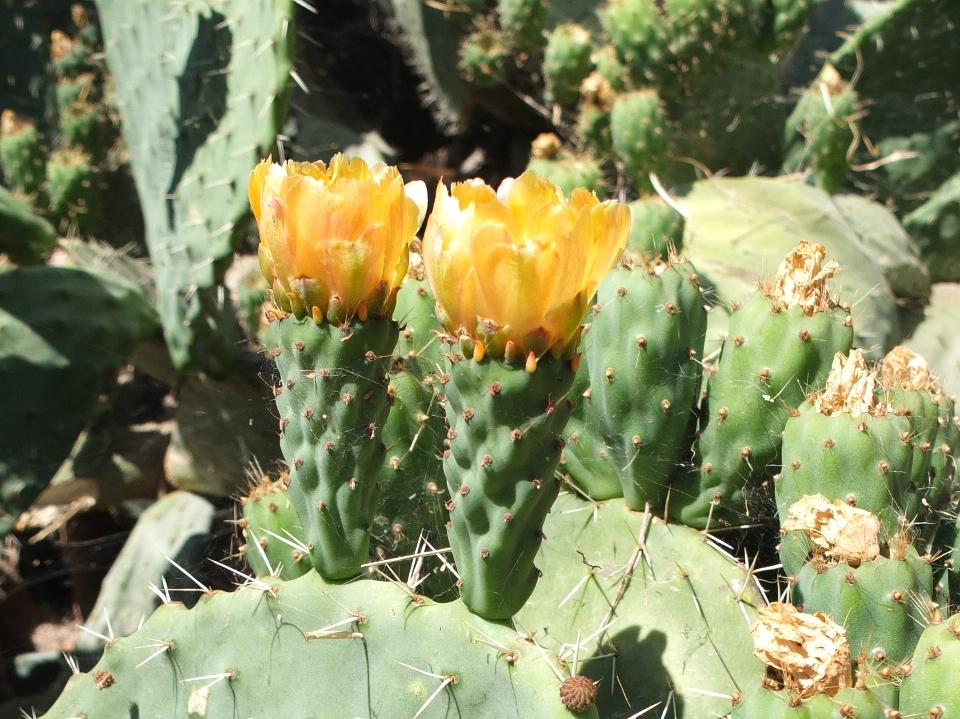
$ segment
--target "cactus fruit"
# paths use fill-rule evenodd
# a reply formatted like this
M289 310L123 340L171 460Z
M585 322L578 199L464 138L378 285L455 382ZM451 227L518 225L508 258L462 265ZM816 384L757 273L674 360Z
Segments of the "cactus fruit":
M665 263L671 253L680 253L683 245L684 217L675 207L668 205L661 197L651 195L640 198L630 203L632 223L627 247L629 251L642 254L650 259L658 257Z
M5 254L13 261L22 265L36 264L42 261L43 255L53 249L57 238L56 232L48 222L34 213L25 201L13 195L0 185L0 252Z
M538 561L544 574L531 598L514 620L548 654L559 655L569 668L578 661L579 672L598 683L597 707L602 717L626 717L657 702L684 717L718 717L730 710L731 700L762 668L754 657L749 627L763 601L751 574L695 530L661 521L650 512L633 512L620 498L594 504L566 491L559 497L543 528L548 537Z
M771 47L781 54L786 54L797 42L802 35L813 10L813 0L770 0L769 6L772 16L768 21L767 31Z
M928 510L934 514L947 507L943 497L934 505L932 460L935 456L934 448L940 428L941 416L940 404L942 400L952 404L943 394L923 358L905 346L898 346L889 352L880 364L879 383L888 393L890 403L895 412L909 417L911 424L910 442L913 447L913 455L910 480L911 487L915 492L913 505L907 505L906 516L926 515ZM935 524L930 529L935 532ZM947 454L953 450L948 447Z
M45 178L45 168L46 154L42 138L35 125L21 118L11 109L5 109L0 117L0 168L9 187L22 195L33 195L39 190Z
M877 381L877 373L869 369L861 351L852 349L848 357L837 353L824 390L811 396L787 422L783 437L783 473L776 485L776 498L781 517L803 495L822 494L830 501L839 499L877 515L888 536L894 535L916 517L905 514L910 507L916 507L916 492L910 485L913 454L911 421L908 417L896 414L885 399ZM856 483L850 483L849 477L859 477Z
M837 500L832 503L821 495L803 497L790 507L781 529L786 532L781 553L785 569L793 575L792 590L794 603L808 612L825 612L844 627L853 655L864 654L873 658L875 666L895 666L910 656L928 618L932 596L932 571L929 563L917 553L905 531L882 541L880 537L880 523L875 515ZM804 560L798 569L796 559Z
M542 525L563 480L555 475L564 445L561 433L574 405L569 395L575 379L582 323L597 285L623 251L629 229L629 209L613 200L601 203L595 195L579 188L568 200L557 186L528 171L494 189L478 180L454 184L450 191L441 183L423 241L425 271L437 300L437 317L461 350L447 353L444 389L450 448L443 456L450 502L449 540L462 583L461 596L472 611L488 619L507 619L523 606L539 579L534 559L542 541Z
M600 17L618 57L629 70L633 81L639 83L655 83L666 77L670 69L669 30L657 6L643 0L615 0L608 4Z
M49 196L49 215L62 231L74 224L82 234L86 234L99 218L101 197L100 189L97 185L97 172L89 155L80 150L67 149L54 152L47 163L47 189Z
M497 14L504 41L511 55L522 65L526 60L540 54L547 7L547 0L498 0Z
M581 84L593 69L591 36L585 28L576 24L568 23L560 25L549 34L543 60L543 72L545 84L545 97L549 100L566 105L575 105L580 97Z
M207 592L190 611L178 602L163 604L134 635L108 643L99 662L91 671L74 676L44 719L84 716L90 719L110 719L121 716L313 716L346 717L375 716L440 718L467 707L474 716L568 718L575 714L563 704L562 680L532 644L521 639L513 628L472 616L460 602L436 604L390 584L364 580L343 584L328 583L313 572L295 580L258 579L232 593ZM596 708L579 706L581 718L597 719Z
M260 163L250 177L247 190L260 232L260 265L268 282L272 284L269 339L281 379L274 392L280 417L281 447L290 472L290 498L302 525L314 569L329 579L344 579L358 574L367 557L379 486L377 477L387 452L380 438L389 407L387 376L399 335L398 324L391 318L399 288L408 268L410 241L422 222L427 192L421 182L405 186L396 168L377 165L370 169L361 159L336 155L330 163Z
M933 622L925 628L917 644L910 663L911 670L901 681L899 710L902 716L930 717L934 719L955 716L960 709L960 641L960 614L955 614L945 620Z
M640 192L651 192L653 188L648 174L662 172L667 166L668 152L664 107L656 90L646 89L617 95L613 102L610 114L610 132L615 155L622 162L629 177Z
M825 262L825 248L803 241L782 261L772 282L732 314L729 330L715 372L709 378L695 453L696 465L688 479L678 478L671 504L673 515L687 525L703 527L712 521L735 524L762 519L764 501L763 482L777 473L780 463L781 435L788 418L803 401L808 388L823 386L834 352L846 352L854 339L849 314L837 306L831 297L826 283L840 270L836 261Z
M287 491L289 476L284 473L275 480L265 475L259 478L246 497L242 497L243 518L239 521L245 543L241 550L255 577L275 576L284 580L295 579L306 573L312 568L302 528Z
M807 168L811 170L814 184L832 194L841 188L849 171L847 155L852 151L855 136L854 119L858 95L851 85L845 81L831 64L827 63L816 80L805 92L787 121L785 141L787 151L784 167L784 172L798 172Z
M730 715L731 719L845 719L852 716L861 719L889 719L896 716L896 694L887 689L891 682L871 671L859 656L856 676L851 675L851 648L843 628L823 613L801 613L789 604L775 603L760 610L760 619L753 629L757 655L765 662L767 675L760 685L739 698Z
M465 38L461 45L459 55L459 68L465 81L481 87L491 87L497 85L504 79L510 55L502 34L495 28L481 21L475 31Z
M560 480L553 477L563 448L562 431L573 405L566 399L575 375L569 359L546 356L530 372L521 361L456 357L449 368L450 380L444 385L447 417L452 437L444 465L448 485L450 518L449 539L462 583L461 596L472 612L489 619L510 618L523 606L537 582L539 571L533 563L544 537L541 526L559 492Z
M670 481L690 445L683 442L699 390L706 319L695 267L674 255L665 262L626 259L601 282L584 349L590 374L590 394L581 435L596 434L608 461L616 470L627 505L640 512L648 502L657 512L666 506ZM586 468L592 457L582 455L593 447L581 439L566 446L566 456L578 456ZM568 463L567 469L579 484L580 480Z
M722 306L746 301L756 288L756 279L769 276L787 253L802 241L823 245L843 269L843 282L837 285L835 302L855 307L854 344L876 360L900 341L901 331L896 302L874 254L863 245L848 220L833 203L831 197L821 190L802 183L762 177L717 178L696 182L690 192L678 201L687 208L684 246L704 279L704 285L715 290L706 297ZM722 332L722 312L711 312L712 328Z
M373 542L393 556L416 553L422 536L434 547L443 543L448 515L444 502L448 499L441 461L447 435L447 429L441 398L442 344L437 335L443 331L435 316L435 300L426 281L420 256L411 252L411 269L399 290L394 316L401 325L400 338L389 377L390 409L382 432L387 458L379 474L382 490L374 524ZM444 581L427 581L422 592L432 596L449 589L452 581L448 574Z
M341 579L356 575L367 558L377 493L376 477L386 455L379 435L388 411L386 374L399 332L391 320L353 321L342 326L315 323L311 317L299 319L291 315L272 321L269 335L281 380L275 391L281 426L281 445L291 475L291 501L302 523L313 566L326 578Z
M604 185L602 169L598 161L587 155L579 155L562 148L559 138L552 133L545 133L538 136L531 145L531 157L527 167L545 179L559 186L568 197L578 188L583 188L602 195Z
M577 133L584 148L599 157L611 155L613 151L612 139L610 133L610 112L615 96L614 87L598 70L587 76L581 85L581 101L578 118Z

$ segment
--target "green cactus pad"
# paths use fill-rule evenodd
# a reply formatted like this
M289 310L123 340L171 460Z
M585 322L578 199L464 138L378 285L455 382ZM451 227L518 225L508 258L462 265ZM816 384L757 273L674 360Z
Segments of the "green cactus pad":
M138 341L150 335L156 328L156 316L138 288L109 273L52 267L17 268L0 273L0 394L4 399L4 412L0 414L0 535L7 533L21 512L31 504L69 454L82 428L93 414L114 372L128 357Z
M574 661L573 647L582 642L578 655L580 671L597 682L597 706L602 716L625 718L659 701L657 716L667 707L667 717L708 717L724 715L730 709L732 696L748 686L753 676L760 676L761 664L754 656L749 627L763 601L749 573L709 542L698 532L629 510L622 498L594 504L567 492L559 497L543 528L549 539L544 544L539 562L544 573L534 593L514 621L549 654L562 653L569 668Z
M366 561L379 488L377 478L386 454L380 435L389 410L386 375L398 335L398 327L392 320L357 320L342 327L315 322L309 317L299 320L291 315L274 321L269 330L281 381L275 390L281 430L281 447L290 472L290 497L302 525L314 568L327 578L342 579L357 575Z
M449 368L450 379L444 384L447 417L451 432L450 449L444 460L451 521L448 536L462 584L461 597L472 612L489 619L509 619L523 606L536 585L539 573L533 562L543 540L542 524L558 493L561 480L555 474L563 447L562 432L574 404L567 399L575 376L569 359L542 356L534 372L528 372L523 361L456 359Z
M44 719L85 716L89 719L115 719L122 716L169 716L217 719L254 716L337 717L418 717L437 719L458 714L482 717L562 719L574 716L561 702L560 680L534 645L521 639L513 628L473 617L460 602L440 604L412 597L396 585L366 580L341 585L328 583L312 572L297 581L262 580L228 594L218 591L203 595L193 610L175 602L161 606L137 633L109 644L94 669L74 677ZM579 716L597 719L596 709L591 707Z
M249 215L247 181L255 165L274 146L276 134L284 122L294 29L293 2L288 0L252 3L242 0L187 5L173 0L146 3L106 0L97 4L106 58L114 82L124 138L143 211L147 243L156 276L159 310L173 363L180 369L193 365L219 377L227 373L235 358L239 329L230 302L224 302L222 279Z
M960 254L957 250L957 246L960 241L960 171L939 187L928 200L904 218L904 226L918 244L929 266L934 281L949 281L954 282L960 280Z

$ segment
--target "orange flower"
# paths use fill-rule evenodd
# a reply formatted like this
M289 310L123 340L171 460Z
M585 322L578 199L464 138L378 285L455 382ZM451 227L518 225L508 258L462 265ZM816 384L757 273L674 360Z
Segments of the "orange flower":
M600 202L592 192L578 188L568 201L557 186L528 171L515 180L505 180L496 192L478 179L453 185L450 194L441 183L424 238L423 257L429 281L437 299L438 317L449 332L470 337L481 343L480 355L511 356L515 350L540 356L550 349L570 355L576 350L580 327L600 280L616 263L626 243L630 225L630 209L614 201Z
M369 168L362 159L336 155L326 167L323 162L307 163L288 161L281 165L264 160L252 172L249 183L249 198L260 232L260 262L263 273L272 284L274 301L279 308L300 317L311 313L316 321L342 322L356 316L390 317L399 286L406 273L409 243L421 225L426 207L426 191L422 181L404 185L397 169L381 163Z

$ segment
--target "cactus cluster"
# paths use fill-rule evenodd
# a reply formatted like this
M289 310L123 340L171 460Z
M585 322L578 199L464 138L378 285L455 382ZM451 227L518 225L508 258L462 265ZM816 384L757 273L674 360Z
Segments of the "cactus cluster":
M20 537L61 497L87 491L43 528L72 552L74 513L94 507L134 528L105 582L79 650L99 652L39 709L49 719L131 716L429 716L829 718L949 717L959 707L960 539L957 302L957 221L957 92L931 64L955 69L960 6L949 0L844 3L847 12L873 14L807 68L811 44L834 34L830 14L808 0L369 0L420 75L440 131L462 136L415 164L399 139L397 167L346 151L326 163L285 161L286 152L304 152L299 100L328 85L302 44L342 8L306 2L100 0L76 6L0 1L0 43L23 57L14 65L0 52L0 397L0 534ZM106 184L124 163L135 178L149 263L90 241L104 227L115 247ZM181 491L131 489L138 435L164 438L153 469ZM151 419L99 441L125 402ZM457 153L490 130L513 130L498 152ZM11 576L12 537L0 561L4 584ZM414 178L444 176L434 194ZM264 159L277 140L281 163Z

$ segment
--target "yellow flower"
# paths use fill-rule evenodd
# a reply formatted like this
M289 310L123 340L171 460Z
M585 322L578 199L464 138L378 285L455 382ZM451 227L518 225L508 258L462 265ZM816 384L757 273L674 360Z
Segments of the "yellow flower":
M423 257L428 278L437 299L438 316L447 330L457 336L467 335L478 342L476 354L511 358L517 352L538 357L548 350L570 356L576 349L580 327L600 279L615 265L626 243L630 225L630 209L616 201L600 202L592 192L578 188L568 201L557 186L528 171L516 179L506 179L497 191L478 180L454 184L449 194L441 183L424 236Z
M300 317L311 313L316 321L342 322L354 317L390 317L399 286L406 273L409 243L421 225L426 208L426 191L422 182L404 184L397 169L381 163L369 168L362 159L336 155L326 167L323 162L307 163L288 161L281 165L264 160L252 172L248 186L250 203L260 230L260 264L266 278L272 283L274 302L281 309Z

